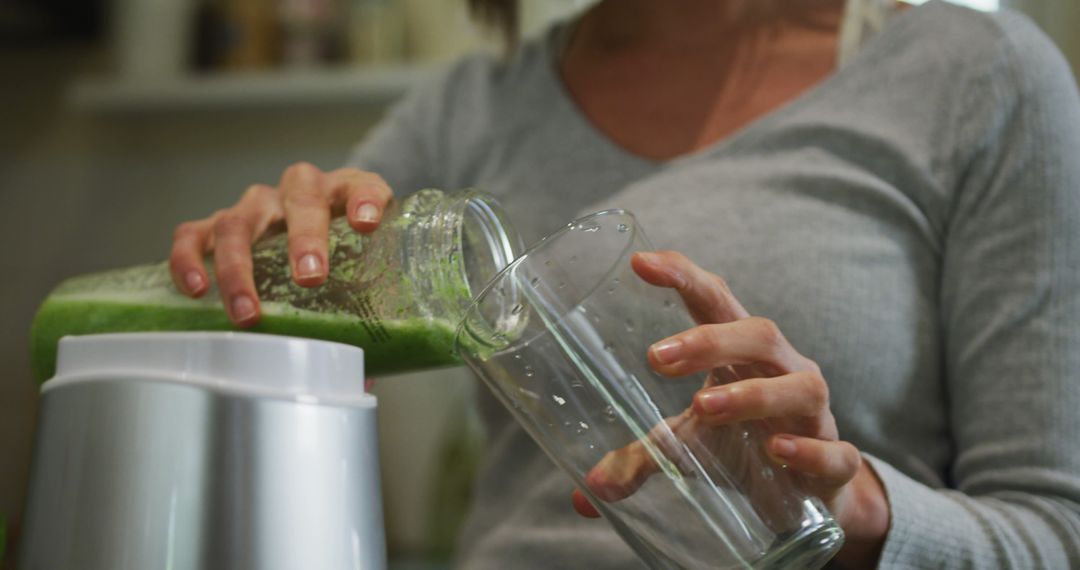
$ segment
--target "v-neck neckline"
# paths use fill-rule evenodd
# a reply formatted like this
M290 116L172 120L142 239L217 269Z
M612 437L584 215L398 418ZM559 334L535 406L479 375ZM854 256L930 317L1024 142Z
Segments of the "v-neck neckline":
M661 170L680 164L733 151L746 145L768 132L768 127L829 93L842 77L851 73L850 69L859 67L861 58L857 56L845 65L835 69L819 82L776 108L748 122L731 133L703 147L668 158L654 159L635 153L616 142L590 119L574 99L559 70L558 52L574 22L571 18L560 22L548 29L542 42L543 74L543 83L550 86L551 96L569 115L573 124L600 147L619 158L641 167Z

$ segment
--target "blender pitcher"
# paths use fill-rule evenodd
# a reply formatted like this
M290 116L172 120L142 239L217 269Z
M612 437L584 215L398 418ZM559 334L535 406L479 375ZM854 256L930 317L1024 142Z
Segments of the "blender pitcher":
M341 342L364 348L368 372L374 375L460 364L453 347L454 328L476 293L521 250L519 238L495 198L473 190L446 193L428 188L388 205L379 228L366 236L353 231L343 217L332 221L329 233L329 275L322 285L308 289L292 282L287 252L287 237L283 234L258 242L253 249L253 278L263 308L260 322L245 330ZM235 329L222 308L211 263L207 264L212 289L196 300L175 291L166 262L74 277L60 284L45 300L34 319L30 337L34 369L39 382L53 374L57 343L62 336L122 332L177 331L226 331Z

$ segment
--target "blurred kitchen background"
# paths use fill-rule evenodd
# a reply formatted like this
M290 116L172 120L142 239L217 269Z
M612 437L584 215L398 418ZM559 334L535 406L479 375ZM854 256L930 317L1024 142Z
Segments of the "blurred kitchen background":
M436 67L471 49L497 49L499 40L468 19L464 0L0 0L0 246L6 257L0 293L0 515L16 528L23 501L36 412L36 388L29 371L27 340L29 324L38 302L63 278L80 273L166 258L174 225L231 204L250 183L274 183L285 166L303 159L324 168L336 168L395 98ZM397 568L434 568L450 554L483 435L469 404L475 387L462 369L384 378L378 382L384 499L389 550ZM1040 23L1080 70L1080 4L1072 0L1018 0L1006 5L1025 11ZM589 0L521 0L521 28L528 35L588 4ZM998 9L997 0L964 1L980 9Z

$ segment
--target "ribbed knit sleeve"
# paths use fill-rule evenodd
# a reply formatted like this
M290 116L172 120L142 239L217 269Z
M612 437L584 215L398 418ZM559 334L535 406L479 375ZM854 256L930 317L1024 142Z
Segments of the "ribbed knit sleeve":
M879 567L890 569L925 568L1080 568L1080 99L1068 66L1047 38L1023 17L1004 14L994 20L1003 28L998 52L985 59L991 63L968 70L965 104L958 111L956 148L942 150L956 159L958 184L947 228L940 293L945 353L946 392L954 450L947 490L930 488L877 459L869 458L884 484L892 510L891 525Z

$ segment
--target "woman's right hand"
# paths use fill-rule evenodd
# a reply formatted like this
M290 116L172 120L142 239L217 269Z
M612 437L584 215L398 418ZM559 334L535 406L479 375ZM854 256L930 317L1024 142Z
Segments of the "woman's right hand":
M236 204L202 219L180 224L175 230L170 260L170 270L175 286L186 295L198 298L209 290L208 276L203 264L204 256L212 253L221 297L230 320L242 328L256 324L260 315L260 306L253 279L252 244L265 235L284 226L288 233L288 251L293 280L303 287L322 285L328 273L328 227L332 217L344 213L353 229L366 234L376 229L392 193L385 181L376 174L349 168L325 172L310 164L301 162L287 167L277 187L260 184L250 186Z

